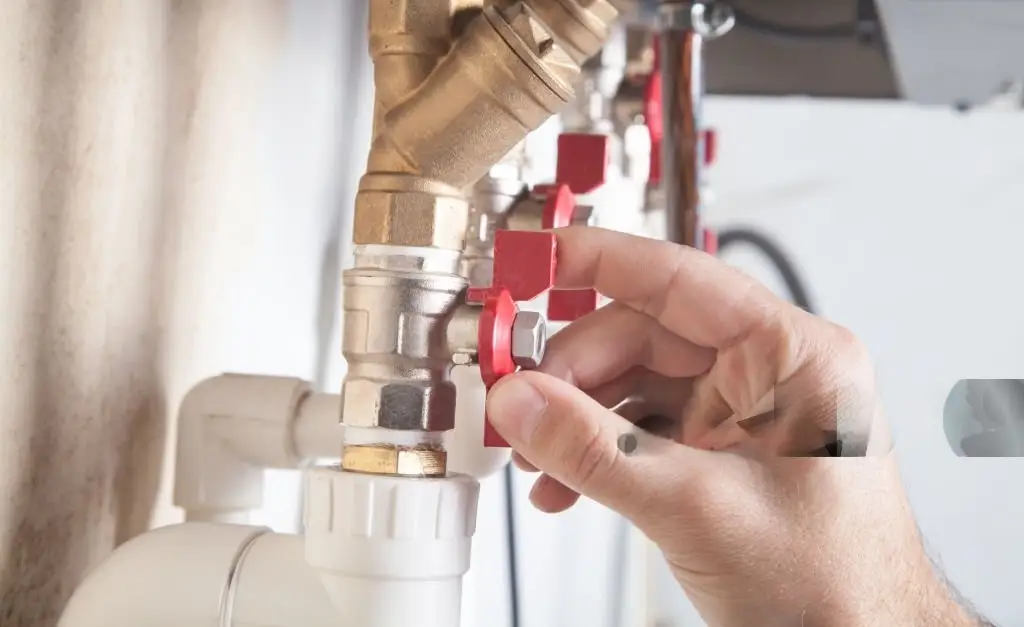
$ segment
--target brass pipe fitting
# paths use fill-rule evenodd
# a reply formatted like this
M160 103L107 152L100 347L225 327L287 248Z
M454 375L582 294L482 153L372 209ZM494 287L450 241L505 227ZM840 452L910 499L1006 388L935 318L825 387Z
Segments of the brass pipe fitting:
M374 67L375 101L374 117L376 134L383 116L422 83L450 49L453 33L468 14L480 8L481 0L373 0L369 8L369 48Z
M436 477L446 475L447 452L439 448L426 446L408 447L380 444L376 445L350 445L343 448L341 462L342 469L370 474L395 475L418 477Z
M568 54L580 65L599 52L609 35L611 25L616 21L620 14L614 3L604 0L523 0L532 8L550 28Z
M475 20L427 80L405 100L387 113L383 129L372 145L368 166L368 172L403 172L438 181L463 190L477 181L519 141L562 108L572 97L572 87L579 74L579 67L561 47L538 15L523 3L517 3L503 8L489 7Z
M468 217L468 203L462 191L439 182L412 175L381 172L373 172L362 176L357 196L352 239L356 245L371 245L378 244L435 248L454 251L462 248Z

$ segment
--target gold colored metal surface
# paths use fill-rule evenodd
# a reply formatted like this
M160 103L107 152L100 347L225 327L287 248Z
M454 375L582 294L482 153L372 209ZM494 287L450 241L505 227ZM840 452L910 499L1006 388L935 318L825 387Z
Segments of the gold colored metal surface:
M525 0L551 29L554 35L577 63L581 64L599 51L609 34L609 28L619 16L619 11L612 3L605 0Z
M501 10L490 6L475 20L426 81L405 100L387 113L380 133L372 144L368 167L369 172L401 172L419 175L461 189L471 186L524 137L561 109L572 98L572 87L579 74L579 67L560 46L536 13L520 2Z
M379 445L353 445L345 446L342 452L341 466L344 470L361 473L418 477L440 477L446 474L447 453L439 448L423 447L403 447L381 444Z
M459 190L437 182L406 174L370 173L361 179L356 201L353 235L355 245L383 244L387 245L429 247L451 250L462 249L468 217L468 203Z
M441 58L448 53L453 33L470 17L474 10L479 11L482 0L372 0L369 9L369 47L374 66L375 102L375 135L384 114L408 95L425 80Z

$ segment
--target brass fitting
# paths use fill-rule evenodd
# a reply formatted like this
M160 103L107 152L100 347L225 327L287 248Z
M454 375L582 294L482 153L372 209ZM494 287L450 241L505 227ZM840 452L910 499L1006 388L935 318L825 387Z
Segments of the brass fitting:
M404 101L386 114L384 126L372 145L368 166L369 172L405 172L441 182L462 190L472 184L526 135L560 110L572 97L572 86L579 75L579 67L563 50L537 14L523 3L516 3L502 9L489 7L475 20L426 81Z
M357 196L353 232L353 240L356 245L386 244L390 245L426 247L458 251L462 246L468 218L468 204L462 192L445 184L407 174L369 173L361 179Z
M445 476L447 453L442 449L427 446L413 447L406 447L383 444L378 445L350 445L343 448L341 463L343 470L372 474L397 475L419 477Z
M619 16L620 12L613 3L606 0L523 0L531 6L550 28L563 47L580 66L588 59L598 53L609 35L609 29Z

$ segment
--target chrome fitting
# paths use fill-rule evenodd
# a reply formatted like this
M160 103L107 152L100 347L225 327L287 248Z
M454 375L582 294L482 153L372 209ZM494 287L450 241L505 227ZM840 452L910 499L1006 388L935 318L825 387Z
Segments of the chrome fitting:
M545 319L540 313L529 311L520 311L515 318L512 331L512 351L513 359L516 365L523 368L535 368L539 367L543 359L546 347L547 332Z
M487 176L477 183L473 190L468 227L466 231L465 246L460 268L460 272L468 281L471 287L485 287L490 285L493 277L493 251L495 230L506 227L506 218L511 208L528 194L527 186L518 179L505 179Z
M357 267L344 272L345 298L343 353L348 365L348 371L342 390L342 421L346 425L404 430L445 431L454 427L455 389L448 377L453 357L444 331L464 298L465 280L456 273L458 254L435 249L412 249L403 251L397 247L365 247L357 252Z

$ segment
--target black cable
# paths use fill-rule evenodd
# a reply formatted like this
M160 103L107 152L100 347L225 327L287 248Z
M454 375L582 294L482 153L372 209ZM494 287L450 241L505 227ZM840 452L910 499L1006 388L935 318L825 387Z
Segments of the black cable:
M755 248L771 261L783 280L794 304L810 313L816 313L804 284L782 248L766 235L747 228L733 228L722 230L718 236L718 253L722 254L730 247L746 244Z
M506 536L508 559L509 597L511 627L520 627L520 601L516 533L513 464L507 463L504 469L506 529Z

